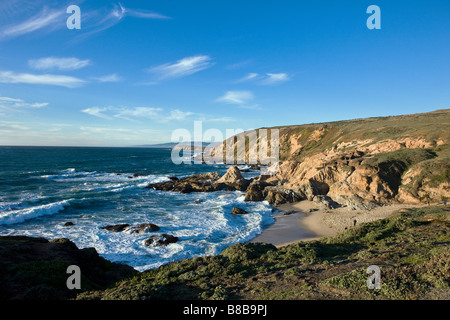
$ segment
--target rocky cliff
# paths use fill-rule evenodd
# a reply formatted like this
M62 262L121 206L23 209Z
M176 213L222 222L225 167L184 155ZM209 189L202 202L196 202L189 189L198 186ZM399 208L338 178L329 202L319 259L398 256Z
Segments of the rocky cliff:
M357 206L369 206L375 203L385 203L394 201L412 203L441 202L450 199L450 151L449 147L450 129L450 110L446 109L428 113L378 118L372 118L326 123L265 128L269 132L273 129L279 129L280 166L276 175L259 178L270 185L266 192L253 185L249 186L250 191L256 190L261 193L259 200L275 189L277 194L290 194L283 202L307 198L311 200L320 195L332 198L342 205ZM226 153L226 143L234 144L235 156L243 158L248 163L251 148L237 149L238 141L244 141L247 132L227 139L214 152L222 151ZM267 138L261 135L257 141L258 149L267 145ZM253 193L246 198L252 201ZM275 198L272 194L269 200Z

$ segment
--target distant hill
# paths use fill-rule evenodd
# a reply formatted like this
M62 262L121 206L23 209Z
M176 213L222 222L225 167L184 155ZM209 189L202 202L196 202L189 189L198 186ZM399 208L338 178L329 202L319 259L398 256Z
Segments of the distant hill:
M177 143L162 143L158 144L151 144L137 145L131 147L142 148L170 148L170 149L177 145Z
M185 142L181 143L179 142L171 143L173 142L169 143L152 144L136 145L132 147L141 148L167 148L171 149L175 147L180 145L183 146L189 146L189 145L193 147L195 142ZM203 149L204 148L212 143L208 142L202 142Z

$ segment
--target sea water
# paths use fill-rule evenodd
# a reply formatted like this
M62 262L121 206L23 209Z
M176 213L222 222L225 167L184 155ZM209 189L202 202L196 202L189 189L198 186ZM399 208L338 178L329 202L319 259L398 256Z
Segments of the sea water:
M243 202L243 192L220 191L216 192L183 194L146 189L147 184L168 181L170 176L183 177L195 174L214 171L224 174L229 166L221 164L210 165L186 164L176 165L171 162L171 149L139 148L34 147L0 147L0 236L11 235L23 235L50 239L68 238L80 248L95 247L99 254L110 261L127 264L140 271L155 268L166 263L192 257L218 254L230 245L250 240L259 234L274 221L271 207L265 202ZM124 223L134 225L152 222L160 227L160 231L143 234L118 233L105 230L103 226ZM144 241L152 234L170 234L179 238L179 242L163 247L145 246ZM248 215L231 215L233 205L249 211ZM251 171L242 175L247 178L255 177L260 173ZM67 222L73 222L74 226L63 226ZM142 174L133 178L134 173Z

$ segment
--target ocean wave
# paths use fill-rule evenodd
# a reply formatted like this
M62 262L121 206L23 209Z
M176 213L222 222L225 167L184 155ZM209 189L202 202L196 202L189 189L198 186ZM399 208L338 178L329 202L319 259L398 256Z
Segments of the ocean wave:
M47 204L37 206L19 210L15 210L0 214L0 225L7 225L21 223L27 220L42 216L55 214L65 209L65 207L70 206L70 202L68 200L64 200L58 202Z

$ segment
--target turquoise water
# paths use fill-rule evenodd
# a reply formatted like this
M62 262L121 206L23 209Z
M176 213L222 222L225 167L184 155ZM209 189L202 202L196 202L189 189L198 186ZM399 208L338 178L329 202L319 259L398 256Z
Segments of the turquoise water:
M252 239L273 222L271 207L266 203L245 203L241 192L225 192L182 194L145 189L149 183L167 181L169 176L182 177L205 172L216 171L222 174L229 168L225 165L176 165L171 162L171 149L129 148L22 147L0 147L0 235L23 235L44 237L48 239L64 237L76 243L79 248L95 247L102 256L111 261L129 264L139 270L151 269L168 262L195 256L218 254L229 245ZM144 223L154 223L162 228L155 234L166 233L179 237L179 242L158 248L145 246L143 242L154 233L136 235L124 232L116 233L104 230L103 226L119 223L137 224ZM245 209L251 214L241 216L231 215L231 208L237 205ZM257 172L243 173L248 178L256 176ZM133 178L129 178L135 173L146 175ZM74 226L66 227L64 222L73 222ZM198 198L204 202L197 203Z

